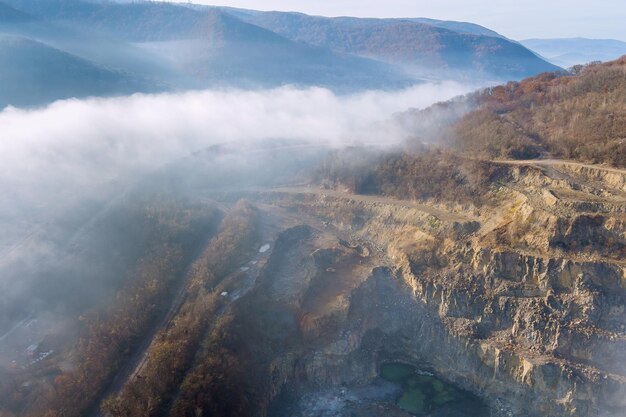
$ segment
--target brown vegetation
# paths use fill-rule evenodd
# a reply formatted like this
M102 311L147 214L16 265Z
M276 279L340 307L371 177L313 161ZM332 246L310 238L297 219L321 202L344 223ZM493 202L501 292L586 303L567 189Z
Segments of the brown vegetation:
M152 237L142 249L143 254L106 311L93 311L81 317L82 335L72 351L65 354L73 366L70 370L51 369L53 380L42 392L36 391L37 397L33 404L25 405L27 409L18 414L36 417L84 416L98 398L127 358L140 341L143 334L158 314L163 300L181 275L188 260L190 250L199 243L216 219L217 211L203 207L192 207L180 202L164 200L162 196L147 200L141 199L135 204L145 204L138 210L147 220L138 219L131 230L135 230L141 225L149 225L152 230L138 230L143 235Z
M191 279L185 295L185 301L174 319L169 326L158 333L148 352L148 360L140 375L128 382L120 394L105 401L103 408L107 415L118 417L153 416L161 415L166 409L193 360L207 329L221 303L221 298L217 292L213 290L225 276L240 266L250 254L257 239L257 231L258 223L256 210L249 203L239 202L223 221L219 234L214 238L198 260L193 264Z
M553 157L578 160L584 162L608 164L619 167L626 167L626 56L618 60L603 64L593 64L575 69L572 75L548 73L519 82L513 82L486 90L473 99L479 104L476 110L468 114L453 126L451 131L446 134L451 142L462 150L475 156L491 158L508 158L523 159L536 157L544 151Z
M181 386L181 394L173 405L170 416L175 417L194 417L198 415L209 415L215 417L234 417L251 415L255 409L255 405L252 400L254 396L245 388L250 386L249 380L253 373L249 367L242 363L241 357L249 357L249 352L245 352L244 344L238 331L233 331L233 322L231 316L226 316L219 321L207 342L207 350L200 361L190 371L185 378Z
M464 158L450 150L432 148L416 153L410 152L394 152L381 157L365 157L353 158L343 153L332 155L316 173L316 177L327 186L347 188L350 192L362 194L382 194L404 199L427 199L453 201L459 203L472 203L476 205L482 204L481 197L489 190L490 184L505 172L502 168L486 162ZM350 163L344 162L349 157Z
M561 158L626 167L626 56L616 61L575 68L572 74L548 73L521 81L491 88L448 103L440 103L426 110L408 113L400 117L400 122L413 131L413 139L407 143L407 151L377 152L354 148L336 152L326 159L314 176L315 181L332 188L343 188L355 193L368 194L383 194L405 199L429 199L479 205L486 201L483 197L493 183L506 175L506 168L488 162L493 159L531 159L546 155Z

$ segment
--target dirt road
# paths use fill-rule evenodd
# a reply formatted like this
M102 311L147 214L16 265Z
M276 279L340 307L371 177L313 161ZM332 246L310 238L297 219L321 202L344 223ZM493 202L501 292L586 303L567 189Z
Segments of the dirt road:
M479 220L473 217L467 213L455 213L438 208L431 205L421 203L411 200L402 200L387 196L354 194L346 192L319 188L317 187L298 187L284 187L251 189L250 191L293 194L308 194L323 197L325 196L373 204L392 205L415 209L431 215L443 220L453 222L462 222Z
M601 170L626 176L626 169L615 168L602 165L595 165L566 160L550 159L538 159L536 160L493 160L494 163L513 165L524 165L547 166L565 166Z
M201 256L213 237L213 233L211 233L209 238L201 245L187 266L182 277L173 291L175 295L165 313L148 329L141 342L132 355L117 373L114 379L106 389L98 402L92 408L92 410L87 414L91 417L102 417L103 415L100 410L101 402L108 397L116 394L120 392L126 382L139 375L147 362L149 349L157 333L168 325L176 315L183 303L187 292L187 288L192 276L193 267L198 258Z

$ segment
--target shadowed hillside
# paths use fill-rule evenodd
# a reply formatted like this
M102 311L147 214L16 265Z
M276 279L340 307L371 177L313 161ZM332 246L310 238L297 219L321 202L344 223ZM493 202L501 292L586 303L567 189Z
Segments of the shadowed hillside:
M429 21L421 19L369 19L317 17L294 13L267 12L254 15L247 20L291 39L372 58L409 67L421 74L432 75L437 71L448 71L449 76L458 75L481 74L485 77L508 78L519 78L547 71L553 71L559 68L544 61L517 43L501 37L495 33L460 23Z
M265 87L285 84L325 86L343 91L352 91L364 88L396 88L416 83L399 69L381 62L333 51L329 49L291 41L273 32L242 21L220 10L213 9L208 11L188 29L188 38L156 42L145 42L141 44L145 49L163 57L191 78L199 81L198 86L215 85L233 85L241 87Z
M212 69L210 64L205 67L219 78L223 72L237 74L241 65L266 65L273 59L280 59L286 75L275 69L271 75L287 83L294 82L292 72L312 70L312 66L319 65L318 74L328 71L340 73L339 77L331 75L332 85L341 84L354 75L358 79L365 75L382 79L378 84L389 87L397 86L399 74L408 69L413 78L516 79L559 68L546 62L519 44L509 40L488 29L471 23L442 21L422 18L389 19L326 18L294 13L264 12L226 8L217 8L155 2L116 3L107 1L97 2L50 0L32 2L25 0L6 0L13 6L44 20L95 35L111 37L128 42L166 42L196 40L213 41L222 38L247 44L251 50L258 49L258 42L268 42L277 47L278 39L284 37L282 47L286 49L279 57L274 51L267 51L268 59L260 63L256 60L233 62L223 68ZM341 54L349 54L384 62L398 67L393 71L382 64L360 60L356 56L346 57ZM226 51L230 57L250 52L233 48ZM310 83L306 75L299 81ZM301 53L293 53L292 49L300 49ZM248 42L252 36L257 42ZM293 43L283 43L288 38ZM303 61L303 53L309 58Z
M612 39L563 38L565 39L529 39L521 41L524 46L538 53L556 65L568 68L575 65L598 61L610 61L618 58L626 53L626 42Z
M57 99L101 95L127 94L146 87L142 82L124 74L99 67L83 59L48 46L42 43L19 37L0 35L0 60L3 64L0 68L0 107L10 104L17 105L43 104Z
M0 3L0 24L7 24L21 22L29 21L34 18L28 14L18 10L4 3Z

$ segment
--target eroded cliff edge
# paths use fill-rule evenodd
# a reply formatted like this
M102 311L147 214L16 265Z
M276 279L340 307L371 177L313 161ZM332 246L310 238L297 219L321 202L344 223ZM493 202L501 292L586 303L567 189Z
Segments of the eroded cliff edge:
M626 242L625 174L621 171L552 161L503 163L503 174L490 193L491 203L478 207L405 201L371 196L357 196L333 190L293 188L249 191L245 196L267 206L268 213L283 208L302 225L282 231L254 290L237 302L224 325L224 333L235 339L233 353L254 378L243 384L261 416L283 391L300 392L317 386L363 384L375 377L382 362L403 361L432 371L481 397L490 404L493 415L534 416L620 416L626 412L625 254Z

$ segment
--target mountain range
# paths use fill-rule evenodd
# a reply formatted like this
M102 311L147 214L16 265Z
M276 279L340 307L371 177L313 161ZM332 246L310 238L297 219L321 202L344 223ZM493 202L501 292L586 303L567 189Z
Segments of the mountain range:
M84 59L36 41L16 36L0 35L0 62L6 63L0 67L0 104L10 104L16 106L25 106L35 103L50 102L59 99L96 95L117 95L150 90L150 85L143 81L132 76L100 67Z
M11 56L3 69L3 86L0 90L0 105L39 105L61 98L220 87L264 88L286 85L327 87L341 93L368 89L397 89L428 80L453 79L476 82L516 79L559 69L523 46L481 26L462 22L449 22L422 18L390 19L330 18L295 13L265 12L230 8L142 1L129 3L75 0L5 0L0 3L0 32L3 36L2 55ZM45 52L46 62L40 62L34 46Z
M330 18L311 16L298 13L267 12L244 15L241 18L293 40L374 59L408 68L414 75L434 77L440 73L452 77L463 77L481 75L505 79L520 78L539 72L555 70L553 66L547 65L532 52L522 46L480 26L470 24L421 19L386 19Z
M604 62L616 59L626 54L626 42L613 39L562 38L560 39L529 39L521 41L523 45L539 54L554 64L566 68L576 65L584 64L595 61L600 61Z

